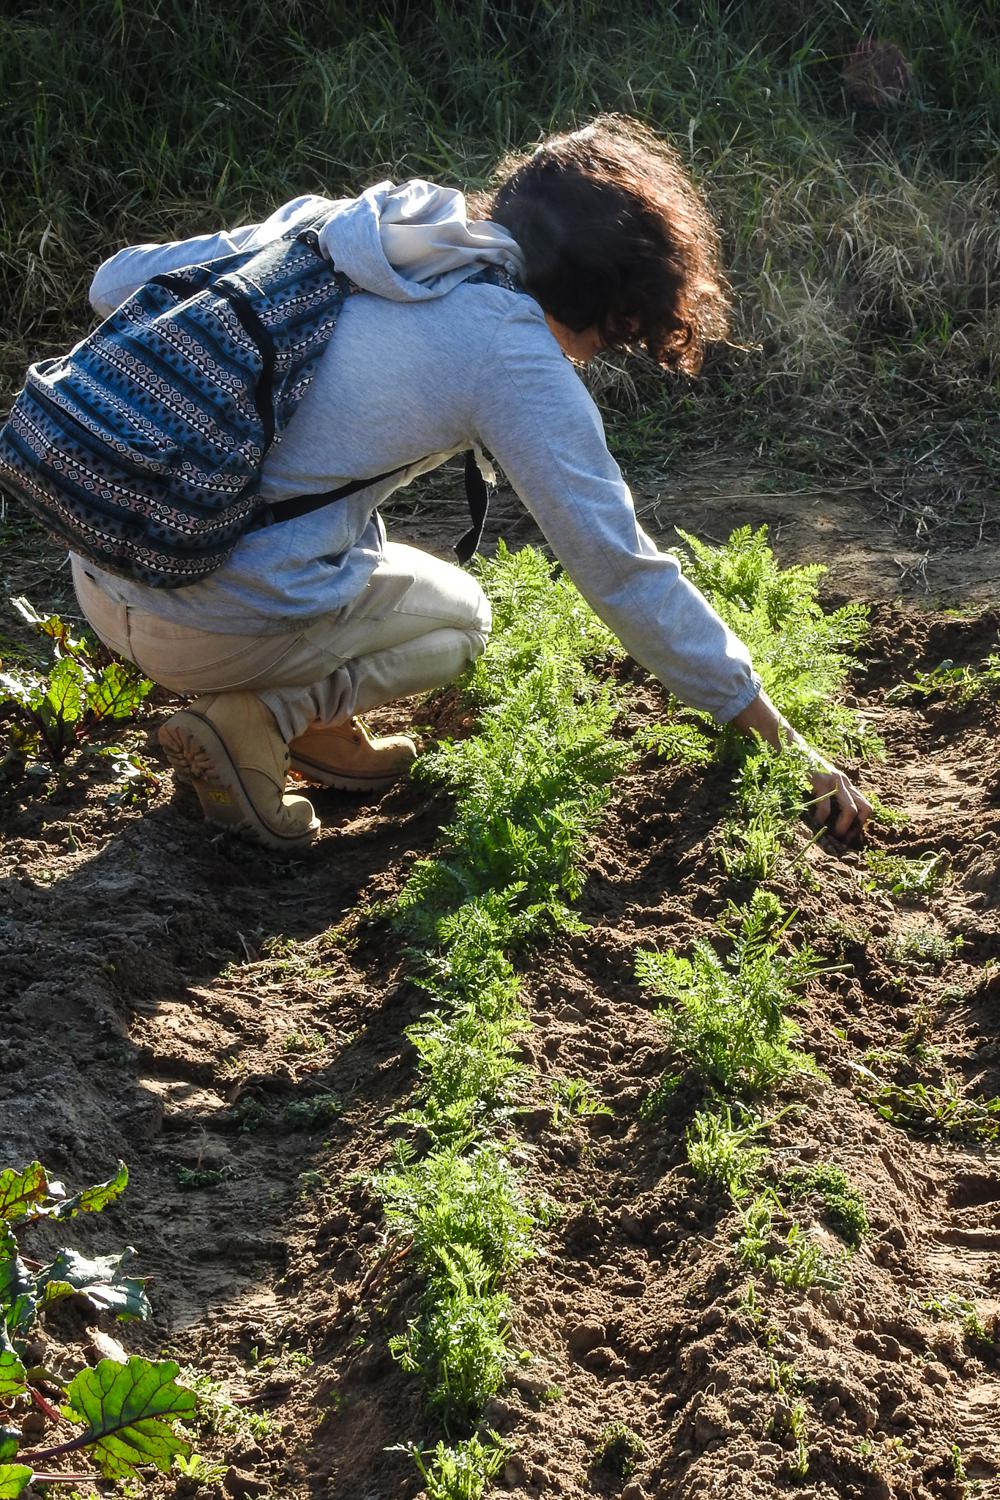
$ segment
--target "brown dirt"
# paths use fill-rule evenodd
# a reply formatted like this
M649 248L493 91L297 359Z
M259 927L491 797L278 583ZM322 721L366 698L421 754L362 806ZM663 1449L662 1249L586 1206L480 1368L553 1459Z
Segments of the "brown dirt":
M836 1290L761 1288L756 1325L742 1301L747 1278L735 1255L738 1212L691 1176L682 1136L699 1096L686 1080L660 1122L643 1124L638 1105L670 1064L649 998L633 980L638 948L684 949L746 890L724 879L716 850L727 801L727 772L678 770L647 759L623 779L590 854L581 935L563 938L523 963L530 1079L519 1154L532 1186L562 1210L513 1286L517 1344L532 1353L485 1415L511 1446L501 1491L516 1497L622 1495L622 1500L960 1499L952 1447L983 1496L1000 1493L999 1353L921 1305L953 1294L973 1300L987 1321L1000 1312L1000 1162L995 1148L920 1139L881 1119L865 1101L858 1063L871 1050L901 1049L915 1026L932 1050L904 1064L930 1083L950 1072L971 1093L999 1094L1000 792L994 753L1000 718L996 700L884 704L889 686L946 658L975 664L996 641L1000 613L987 609L965 619L880 604L854 691L887 743L887 760L862 776L907 822L873 841L898 853L949 852L950 878L938 894L913 902L871 889L862 853L809 842L804 827L778 890L799 912L794 931L845 970L814 980L796 1016L825 1076L784 1089L769 1142L778 1165L837 1162L863 1190L873 1228ZM188 1361L273 1424L269 1433L203 1434L197 1450L232 1467L226 1492L349 1500L397 1500L420 1490L401 1442L433 1440L416 1384L389 1359L386 1340L413 1316L418 1288L404 1256L392 1251L368 1178L387 1158L414 1075L405 1029L425 1004L385 927L355 914L397 890L415 858L431 849L447 806L410 786L368 802L319 793L323 832L315 847L291 864L203 828L192 798L163 782L146 807L109 807L107 771L93 761L59 790L24 784L7 790L0 918L0 1131L6 1163L39 1157L72 1187L109 1174L120 1155L130 1163L131 1187L121 1204L72 1228L81 1249L137 1245L156 1315L153 1327L125 1329L128 1348ZM964 944L943 969L904 969L888 955L889 940L924 923ZM647 1453L624 1485L594 1465L596 1438L615 1419L639 1433ZM614 1113L551 1127L552 1078L584 1077ZM324 1092L341 1096L343 1113L315 1131L289 1128L285 1106ZM793 1399L804 1402L810 1468L795 1479L780 1416ZM55 1348L86 1344L86 1315L71 1309L48 1334ZM633 727L661 713L659 689L637 680ZM217 1187L184 1190L178 1168L222 1169ZM878 598L893 590L856 588L838 571L835 593ZM795 1393L773 1389L776 1366L794 1368ZM776 547L782 562L803 555L787 532ZM720 534L753 510L697 527ZM169 1478L161 1490L191 1496L198 1485ZM150 744L163 707L143 721ZM453 728L448 700L435 712Z

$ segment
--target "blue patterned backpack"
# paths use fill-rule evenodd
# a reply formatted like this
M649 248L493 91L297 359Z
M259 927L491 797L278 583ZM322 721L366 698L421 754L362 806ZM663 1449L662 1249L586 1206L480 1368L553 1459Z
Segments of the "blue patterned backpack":
M240 536L252 528L308 513L401 471L359 479L325 494L296 497L267 506L257 493L261 466L309 385L352 284L319 250L316 221L258 249L152 278L66 356L34 364L0 434L0 482L72 550L105 569L154 587L177 588L204 578L223 564ZM486 489L472 454L466 456L466 487L474 525L455 548L463 562L476 551L486 510ZM471 278L513 285L505 273L486 270Z

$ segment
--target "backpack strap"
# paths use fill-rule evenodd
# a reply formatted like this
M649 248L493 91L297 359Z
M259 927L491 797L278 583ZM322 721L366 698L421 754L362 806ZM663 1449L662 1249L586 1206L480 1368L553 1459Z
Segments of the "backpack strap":
M291 497L274 503L261 512L249 530L256 530L268 525L280 523L307 515L404 471L404 466L367 479L352 481L329 492ZM456 543L454 549L459 562L464 567L478 551L488 511L489 497L486 483L479 468L474 450L466 451L464 474L466 494L472 526Z
M466 451L464 475L467 501L473 526L457 541L454 549L460 565L464 566L469 563L479 548L488 511L489 497L487 486L476 459L475 450Z

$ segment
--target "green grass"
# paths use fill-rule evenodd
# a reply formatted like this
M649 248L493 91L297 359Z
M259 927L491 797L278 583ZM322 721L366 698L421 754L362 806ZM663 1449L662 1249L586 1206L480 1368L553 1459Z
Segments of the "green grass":
M965 944L962 937L949 938L929 925L920 925L907 932L886 940L883 950L887 959L906 968L921 969L939 969L957 954Z
M964 1336L973 1347L983 1351L1000 1349L1000 1318L994 1313L987 1324L975 1302L952 1293L946 1293L942 1296L925 1300L919 1303L921 1310L931 1313L936 1318L954 1321L958 1323Z
M598 1435L595 1447L595 1466L621 1480L629 1478L636 1470L647 1454L647 1448L641 1437L626 1424L619 1420L605 1425Z
M1000 1097L971 1096L964 1094L955 1080L947 1077L940 1083L915 1082L911 1084L874 1080L868 1090L868 1098L879 1114L890 1123L919 1135L992 1144L1000 1140Z
M879 886L892 894L913 898L925 898L936 894L944 885L948 877L950 862L947 853L929 851L918 857L896 855L880 850L868 850L864 858L872 877L872 888Z
M857 1249L870 1228L863 1197L858 1189L851 1183L842 1169L832 1164L819 1164L807 1171L787 1175L786 1182L793 1198L809 1198L816 1201L822 1218L844 1241L851 1249Z
M586 1079L579 1078L559 1078L552 1080L551 1089L554 1099L552 1117L552 1128L558 1128L570 1119L613 1115L613 1110L596 1095Z
M886 704L938 697L947 698L958 706L963 706L1000 686L1000 652L994 652L986 657L979 668L956 664L950 660L945 660L929 671L915 673L913 680L901 682L885 694Z
M803 1291L815 1286L833 1289L842 1283L842 1267L846 1252L839 1256L829 1255L798 1223L792 1223L782 1236L777 1229L774 1217L781 1212L781 1202L775 1191L769 1188L756 1195L745 1209L740 1209L740 1229L736 1245L737 1256L742 1264L752 1269L765 1271L773 1283L794 1290Z

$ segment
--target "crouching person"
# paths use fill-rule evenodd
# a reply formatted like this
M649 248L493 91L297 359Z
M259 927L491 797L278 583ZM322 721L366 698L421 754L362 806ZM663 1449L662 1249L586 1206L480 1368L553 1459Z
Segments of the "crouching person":
M583 595L636 659L683 701L774 745L802 741L764 695L745 646L638 524L630 492L606 446L601 419L575 368L605 348L639 347L665 370L697 371L707 342L725 336L728 308L712 221L674 150L636 121L608 116L501 165L495 192L469 211L462 193L425 182L381 183L350 199L295 198L264 222L169 244L125 248L98 269L90 299L106 322L65 360L35 365L0 440L0 476L70 547L80 607L100 637L162 686L193 698L162 727L160 741L177 775L191 781L209 824L245 829L270 847L294 850L313 838L319 825L307 797L287 790L288 771L318 785L379 789L406 772L415 748L407 737L369 739L357 717L375 706L447 683L485 648L490 612L477 583L459 568L387 540L377 507L397 488L463 450L473 524L456 549L462 562L476 549L485 509L480 450L491 452ZM871 810L846 776L804 746L811 757L818 818L844 834Z

